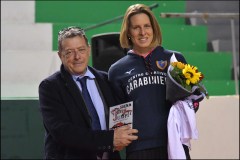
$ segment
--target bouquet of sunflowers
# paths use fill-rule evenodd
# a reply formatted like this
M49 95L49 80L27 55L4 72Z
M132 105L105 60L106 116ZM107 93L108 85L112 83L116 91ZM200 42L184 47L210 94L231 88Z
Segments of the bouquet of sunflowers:
M197 92L201 94L204 94L208 99L208 93L206 89L202 83L201 82L204 77L202 73L198 71L197 67L189 64L185 64L176 60L175 54L173 54L171 58L169 67L167 72L166 89L166 99L174 103L179 100L182 100L191 95L196 93Z

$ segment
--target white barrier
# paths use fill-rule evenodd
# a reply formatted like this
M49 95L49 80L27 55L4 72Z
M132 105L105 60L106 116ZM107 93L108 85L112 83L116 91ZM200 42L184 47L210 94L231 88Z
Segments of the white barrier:
M18 51L12 52L8 51L8 52L4 51L6 52L2 52L1 59L1 97L38 97L38 86L41 81L42 80L56 71L59 70L61 62L56 52L48 51L34 51L35 53L32 51Z
M17 24L21 24L25 23L30 24L35 22L35 1L1 1L1 24L10 23Z
M47 50L51 51L52 49L52 24L44 23L46 24L5 24L1 25L1 51L11 51L20 50L18 51L25 50L29 50L33 51L32 54L35 54L35 52L43 50Z
M211 96L209 100L205 100L200 104L200 108L197 113L197 125L199 133L199 139L191 141L192 145L192 149L190 153L192 159L239 159L239 96Z

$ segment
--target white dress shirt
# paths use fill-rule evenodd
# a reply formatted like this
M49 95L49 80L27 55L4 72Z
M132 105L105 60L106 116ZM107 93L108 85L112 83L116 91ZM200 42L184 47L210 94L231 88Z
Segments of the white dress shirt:
M86 73L82 76L78 76L72 75L73 79L81 91L82 89L81 85L77 80L78 77L81 78L85 76L86 76L90 77L88 78L86 84L87 82L87 88L93 103L98 115L100 121L101 129L102 130L107 130L105 115L104 107L103 102L100 95L94 80L95 78L95 76L91 73L89 69L87 69Z
M174 104L172 106L170 110L167 126L168 128L168 158L171 159L186 159L186 156L182 144L184 144L190 148L191 148L190 140L193 139L198 139L198 132L196 124L196 119L194 110L193 105L191 100L185 99L187 100L182 101L178 101Z

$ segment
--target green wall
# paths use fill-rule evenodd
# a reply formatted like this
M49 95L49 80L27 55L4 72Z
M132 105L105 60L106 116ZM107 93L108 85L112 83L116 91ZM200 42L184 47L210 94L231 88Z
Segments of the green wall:
M42 119L39 110L39 103L37 99L28 99L30 98L24 100L14 99L1 100L1 159L42 159L43 157L44 130L43 128Z
M167 39L163 42L168 46L175 46L176 49L180 50L185 49L189 46L191 50L197 49L206 51L206 41L205 37L199 36L203 31L204 33L200 35L205 35L206 30L202 31L202 27L198 28L198 27L189 29L184 24L185 23L184 19L178 18L160 18L160 13L167 12L185 12L186 5L185 1L49 1L51 2L43 1L36 1L36 20L34 20L38 23L53 23L53 50L57 50L57 35L60 30L68 26L79 26L83 28L87 28L94 25L111 20L115 18L123 16L126 10L130 5L138 3L142 3L149 6L156 4L159 6L152 9L160 25L169 25L163 28L166 35L162 35ZM119 32L121 27L122 19L117 20L119 21L114 21L114 23L109 24L96 28L87 30L86 34L91 44L91 37L97 34L111 32ZM188 34L200 33L196 35L199 39L198 41L202 40L200 45L198 42L196 46L192 46L189 42L193 38L186 38L186 36L180 36L185 43L184 45L178 44L176 38L172 39L178 31ZM194 32L190 31L194 29ZM184 31L185 26L186 28Z
M157 3L159 7L152 9L158 19L162 22L167 23L179 23L183 24L185 22L181 19L170 20L168 19L161 19L158 15L162 12L185 12L185 1L36 1L36 16L35 22L40 23L50 22L51 23L90 23L94 24L123 15L128 7L133 4L140 3L150 6Z

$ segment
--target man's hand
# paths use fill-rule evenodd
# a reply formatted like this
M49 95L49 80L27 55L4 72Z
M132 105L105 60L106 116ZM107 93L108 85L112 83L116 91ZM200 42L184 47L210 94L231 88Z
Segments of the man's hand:
M128 125L126 125L115 129L114 132L114 139L113 144L114 146L114 150L118 150L118 151L122 150L122 149L130 144L133 140L137 140L138 138L138 136L132 134L137 133L138 133L138 130L134 129L130 129L130 126Z

